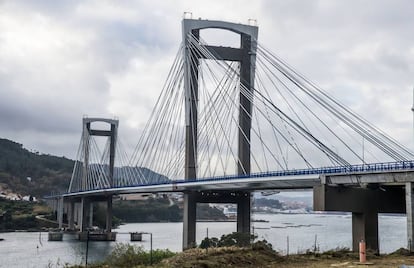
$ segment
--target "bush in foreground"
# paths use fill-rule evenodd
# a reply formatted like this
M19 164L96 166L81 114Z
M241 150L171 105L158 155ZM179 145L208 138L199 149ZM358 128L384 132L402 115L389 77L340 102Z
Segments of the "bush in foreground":
M203 239L199 246L200 248L221 247L229 247L233 246L240 247L246 247L250 245L252 241L256 238L255 236L248 233L233 232L233 233L221 236L220 241L219 239L214 237L210 238L207 237Z
M166 259L175 256L176 254L167 249L163 250L157 249L152 251L152 262L151 259L151 251L146 251L140 246L121 243L117 243L111 253L107 256L103 262L99 263L88 264L88 267L95 268L123 268L142 267L146 267L151 265L155 265L159 263L164 259ZM69 268L82 268L86 266L81 265L65 265L62 267ZM54 267L50 263L48 267ZM60 267L58 264L56 267Z
M119 243L115 247L109 256L105 260L104 264L108 265L111 267L133 267L139 265L151 265L151 253L145 250L140 246ZM156 249L152 251L152 264L155 264L166 258L174 256L175 254L167 249L165 250Z

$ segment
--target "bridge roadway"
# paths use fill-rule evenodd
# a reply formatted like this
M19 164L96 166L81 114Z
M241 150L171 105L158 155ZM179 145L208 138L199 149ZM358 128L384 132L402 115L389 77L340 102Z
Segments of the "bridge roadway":
M281 190L287 190L310 189L320 185L341 185L348 186L352 185L364 187L371 184L391 185L404 185L408 182L414 182L414 161L404 161L402 162L393 162L331 167L304 169L257 173L253 173L248 176L241 176L237 175L221 177L206 178L195 180L176 180L171 183L136 185L98 189L69 193L58 195L67 198L73 198L85 196L113 195L137 193L183 192L188 191L237 191L241 190L245 191L268 190L274 189Z
M115 195L138 193L160 193L175 192L192 193L194 202L215 203L231 203L238 202L239 197L257 190L288 190L313 189L313 210L318 211L335 211L352 212L352 226L353 248L357 252L360 239L366 240L367 247L379 253L378 224L378 213L407 213L407 232L408 248L414 250L414 161L406 161L404 162L396 162L321 168L255 173L248 176L239 176L219 177L195 180L181 180L163 184L143 185L137 185L100 189L69 193L48 197L60 200L60 210L58 214L59 222L62 223L64 204L67 205L67 215L69 226L74 227L74 214L81 214L79 221L83 227L87 218L92 226L92 213L89 204L104 201L108 202L107 218L112 218L112 203L107 201ZM75 203L79 204L81 213L75 209ZM106 230L110 232L110 220Z

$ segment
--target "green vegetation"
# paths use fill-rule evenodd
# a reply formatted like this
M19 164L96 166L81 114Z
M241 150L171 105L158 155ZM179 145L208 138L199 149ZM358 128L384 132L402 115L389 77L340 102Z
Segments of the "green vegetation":
M223 213L223 211L219 209L214 207L210 207L209 204L202 203L198 203L200 204L197 204L197 214L196 216L198 220L212 220L214 221L227 220L227 218Z
M164 259L169 258L177 254L167 250L169 249L163 250L158 249L151 251L153 252L144 251L142 247L128 244L118 243L113 250L110 255L108 255L102 263L98 263L87 266L92 268L105 267L117 267L121 268L138 267L153 265L160 263ZM74 268L82 267L84 266L71 266Z
M168 250L162 250L158 249L152 251L152 253L144 251L142 247L134 245L126 244L117 244L112 252L106 259L105 263L113 267L132 267L138 265L147 265L159 263L163 259L171 257L176 254Z
M251 243L255 238L255 236L250 234L244 233L235 232L226 235L222 235L220 239L214 237L210 238L207 237L203 239L199 246L200 248L221 247L230 247L234 246L239 247L246 247L250 245ZM265 241L265 242L271 250L272 246L272 245L267 243L267 241Z
M255 198L253 201L253 206L260 207L268 207L276 209L282 209L283 207L283 205L279 200L275 199L259 198Z
M20 194L27 195L31 195L39 197L50 194L52 192L62 192L66 190L69 184L70 179L74 162L64 157L59 157L31 152L24 148L21 144L5 139L0 139L0 188L7 189Z
M18 230L39 229L42 227L46 227L51 225L46 221L42 221L36 218L36 216L43 215L51 215L51 211L46 205L38 203L34 203L23 201L13 201L2 199L0 199L0 230ZM55 225L50 227L56 227Z
M150 222L169 221L176 222L181 220L181 212L178 206L174 204L171 207L168 199L158 198L150 198L147 200L134 200L126 201L126 200L114 202L113 206L113 210L114 216L126 222Z
M31 152L24 148L23 145L6 139L0 139L0 192L6 193L11 192L24 196L25 195L40 197L53 193L66 191L69 185L74 162L64 157L59 157ZM119 202L115 201L113 206L114 216L113 222L115 226L120 224L121 221L126 222L155 222L164 221L177 222L182 220L182 210L179 204L174 204L167 198L149 198L148 200L140 201L124 201ZM33 210L35 206L27 202L0 201L4 208L0 211L2 219L1 229L30 229L39 227L39 220L34 217L41 214L54 221L57 218L48 211L40 213ZM225 216L219 209L211 208L206 204L199 204L197 211L197 218L202 220L206 219L211 220L226 220ZM94 224L101 227L105 226L104 211L98 204L94 210L96 220ZM153 171L144 168L142 172L149 173ZM168 180L160 175L160 179Z
M275 251L260 247L251 247L247 248L237 247L218 247L220 248L200 249L193 249L185 251L161 262L157 267L186 268L199 268L210 267L214 268L229 267L273 267L268 265L273 262L277 262L279 263L283 261L283 257L279 256ZM299 267L306 267L304 266L296 266ZM280 266L273 266L276 267Z
M130 201L123 200L114 202L113 207L113 212L115 217L125 222L158 222L162 221L169 222L178 222L182 220L182 209L176 204L171 204L169 198L149 198L146 200L128 200ZM208 204L198 204L197 213L197 219L202 220L208 219L209 220L225 220L226 218L222 211L216 208L209 207Z
M180 253L173 253L167 250L155 250L153 253L153 265L150 265L150 253L143 251L140 247L122 244L118 245L114 250L102 263L89 265L87 267L98 268L127 267L135 268L142 267L175 268L210 268L233 267L251 267L286 268L309 267L317 268L332 267L356 267L361 265L358 261L358 254L345 249L339 249L333 250L323 253L313 254L309 253L285 256L281 256L276 252L264 241L258 241L247 247L220 247L204 249L198 248L191 249ZM369 263L374 264L370 267L378 267L382 268L395 267L401 267L414 264L414 255L406 250L401 249L391 254L380 256L368 253L367 258ZM72 268L79 268L84 266L72 266Z

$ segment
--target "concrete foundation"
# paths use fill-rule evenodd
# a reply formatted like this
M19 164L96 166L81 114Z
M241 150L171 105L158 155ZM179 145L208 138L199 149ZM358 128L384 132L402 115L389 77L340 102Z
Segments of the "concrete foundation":
M48 241L62 241L63 239L63 233L61 232L49 232L48 235Z
M141 233L133 232L135 233L130 233L130 241L142 241L142 233Z
M77 239L81 241L88 241L86 240L93 241L115 241L116 239L116 233L114 232L79 232L77 235Z

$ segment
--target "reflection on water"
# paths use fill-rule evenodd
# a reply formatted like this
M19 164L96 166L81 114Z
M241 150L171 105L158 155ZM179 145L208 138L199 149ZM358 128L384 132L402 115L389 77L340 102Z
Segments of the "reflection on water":
M259 239L265 239L271 243L275 249L284 254L289 246L290 253L301 252L314 247L316 242L316 246L322 251L338 247L351 247L352 241L351 232L351 224L352 220L350 215L300 214L255 214L253 218L267 221L265 222L253 222L253 230ZM6 239L0 242L0 267L62 267L65 263L76 264L85 264L86 242L78 242L73 235L65 234L63 241L47 242L47 233L37 233L18 232L14 233L0 233L0 238ZM148 250L150 246L149 235L143 235L143 242L129 242L129 232L151 232L153 236L153 247L163 249L167 248L173 251L180 251L182 246L182 223L134 223L120 226L117 237L117 242L89 242L88 261L90 263L102 260L108 255L116 243L133 243L141 246ZM379 216L380 250L383 254L406 246L406 218L401 216ZM208 230L209 237L219 237L224 234L230 233L236 230L236 222L198 222L197 227L197 240L198 244L206 235Z

